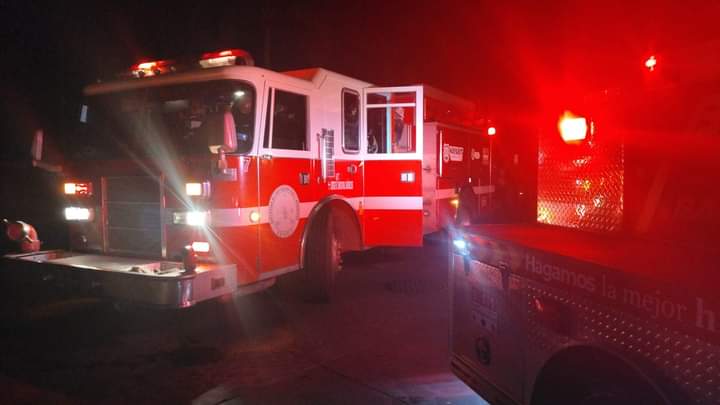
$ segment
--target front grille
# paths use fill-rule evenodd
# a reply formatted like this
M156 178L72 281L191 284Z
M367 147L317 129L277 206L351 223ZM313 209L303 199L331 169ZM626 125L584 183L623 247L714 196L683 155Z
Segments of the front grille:
M162 225L161 186L157 180L150 177L136 176L129 176L125 177L106 177L104 184L104 201L106 213L105 221L107 250L111 252L117 252L142 256L153 256L158 257L162 255Z

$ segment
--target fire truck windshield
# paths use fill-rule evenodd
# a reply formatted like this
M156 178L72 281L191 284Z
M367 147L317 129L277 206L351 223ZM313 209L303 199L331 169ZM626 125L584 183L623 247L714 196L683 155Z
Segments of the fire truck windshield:
M225 80L219 81L137 89L128 91L94 96L90 99L81 116L82 125L78 140L83 144L75 150L74 158L103 159L133 156L148 158L198 155L209 154L207 134L203 126L210 115L228 110L233 115L238 145L236 153L247 154L252 148L255 120L255 90L249 83Z

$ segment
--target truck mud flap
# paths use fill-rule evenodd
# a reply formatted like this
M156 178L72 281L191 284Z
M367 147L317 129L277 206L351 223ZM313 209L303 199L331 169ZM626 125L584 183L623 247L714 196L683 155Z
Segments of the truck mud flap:
M199 302L235 292L237 285L236 266L231 264L199 264L193 273L185 274L182 263L150 259L119 257L69 252L60 250L52 250L23 254L7 255L3 257L3 270L20 273L33 272L32 275L61 282L65 280L79 283L104 297L139 304L170 308L182 308L191 306Z

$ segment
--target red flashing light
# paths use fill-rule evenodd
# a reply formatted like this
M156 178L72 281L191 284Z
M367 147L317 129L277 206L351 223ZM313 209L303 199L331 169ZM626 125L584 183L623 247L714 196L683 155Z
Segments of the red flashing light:
M68 195L91 196L92 194L92 183L86 182L71 182L67 183L64 183L64 194Z
M657 60L655 56L653 55L652 54L645 62L645 67L650 71L654 71L656 67L657 63Z
M488 127L487 131L487 135L489 136L493 136L497 134L495 133L497 132L495 127Z
M172 61L164 60L155 61L141 62L131 67L131 72L134 77L139 78L154 76L171 72L173 69L173 65Z
M588 130L588 123L586 118L576 116L569 112L565 112L558 122L558 129L563 140L567 143L574 143L582 141L586 138Z
M246 51L239 49L230 49L216 52L212 52L203 54L198 63L204 68L211 68L225 66L243 65L250 66L254 65L254 61L251 55Z

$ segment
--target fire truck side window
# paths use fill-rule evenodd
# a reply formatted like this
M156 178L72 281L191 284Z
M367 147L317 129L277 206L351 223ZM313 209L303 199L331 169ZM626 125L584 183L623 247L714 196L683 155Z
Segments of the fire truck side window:
M369 94L367 98L367 131L368 153L411 153L416 151L414 116L415 118L414 93L395 93L387 96L380 94Z
M273 114L271 147L275 149L298 150L308 150L307 133L307 96L288 92L280 90L275 90Z
M237 152L243 154L247 153L251 150L253 142L253 136L255 121L255 95L252 87L248 86L244 86L233 92L233 100L231 106L231 111L235 122L238 147Z
M342 94L342 108L343 130L342 147L345 152L356 153L359 151L359 112L360 98L357 92L347 89L343 89Z
M266 111L265 124L264 136L263 145L264 148L270 148L270 124L271 120L270 119L271 115L272 99L273 90L272 88L269 94Z

